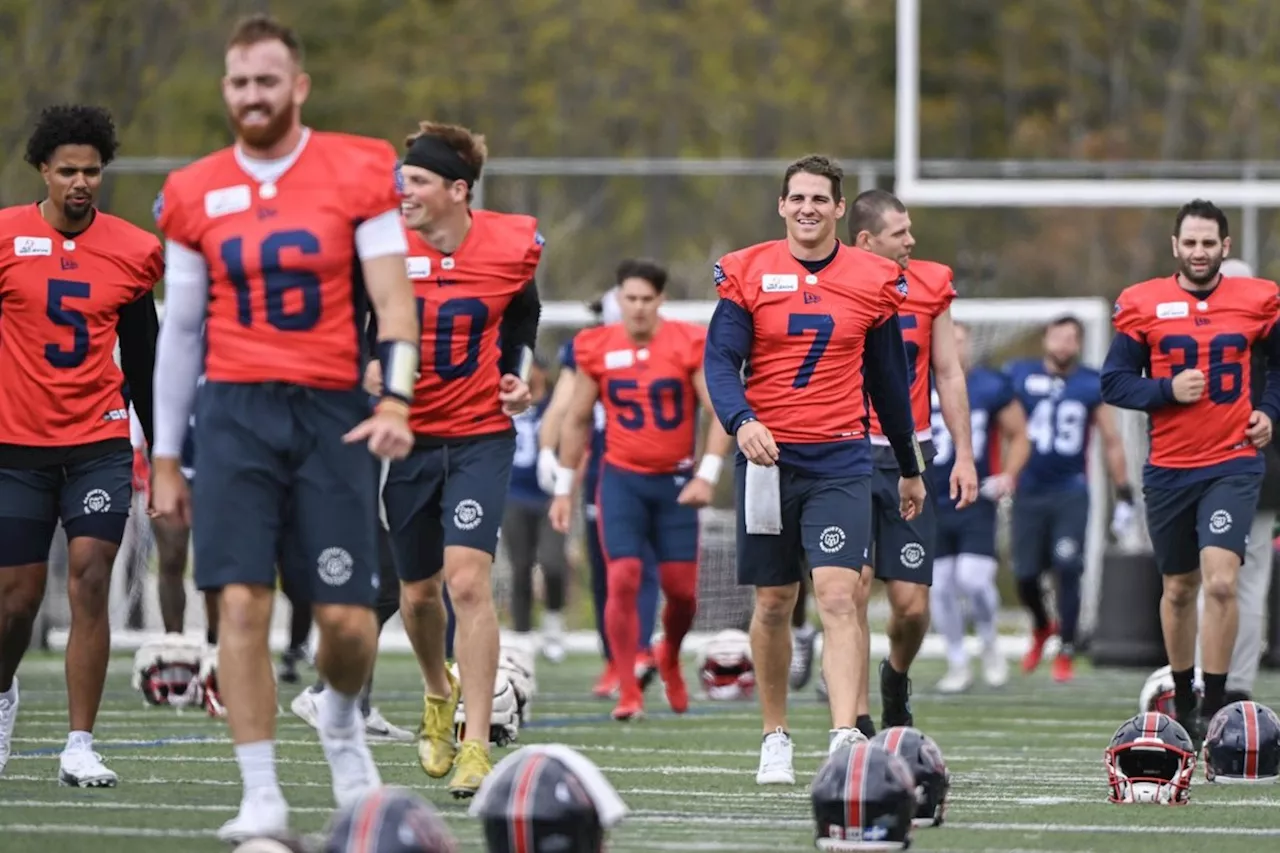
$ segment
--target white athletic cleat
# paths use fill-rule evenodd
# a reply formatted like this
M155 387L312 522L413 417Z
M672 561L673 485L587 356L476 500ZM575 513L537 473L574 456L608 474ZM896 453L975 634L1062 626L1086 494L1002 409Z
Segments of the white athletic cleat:
M838 728L829 731L829 755L832 755L845 745L852 746L870 740L859 728Z
M793 746L789 735L779 727L775 732L766 735L763 740L759 768L757 774L757 785L795 785L795 773L793 765Z
M87 749L63 750L60 757L59 784L63 786L84 788L105 787L116 787L118 780L118 775L104 766L100 755Z
M550 662L556 664L563 662L566 656L566 652L560 635L544 635L541 647L541 654Z
M15 726L19 703L17 678L15 677L12 684L11 693L11 698L0 697L0 775L2 775L10 756L11 750L12 737Z
M307 689L297 695L292 701L290 706L292 713L314 728L318 728L318 701L320 693Z
M987 685L994 688L1002 687L1007 683L1009 675L1009 668L1007 659L1001 652L997 644L993 643L990 647L984 649L982 656L983 677Z
M333 793L338 808L343 808L355 802L367 792L381 786L380 775L367 744L363 726L357 726L343 736L337 736L318 728L321 744L331 769Z
M399 727L387 721L375 706L364 719L365 732L367 737L400 742L412 742L416 740L416 733Z
M217 832L217 838L225 843L240 844L252 838L282 836L288 832L288 807L279 787L252 792L245 792L237 817L225 823Z
M973 680L968 662L961 664L950 664L946 673L936 684L936 691L943 694L954 694L963 693L971 688Z

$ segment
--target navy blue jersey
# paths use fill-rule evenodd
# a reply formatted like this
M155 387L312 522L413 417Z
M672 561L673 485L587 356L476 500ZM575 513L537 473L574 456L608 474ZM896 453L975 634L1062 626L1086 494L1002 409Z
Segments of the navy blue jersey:
M516 433L514 453L509 488L510 501L521 503L545 503L550 497L541 489L537 481L538 435L543 416L549 403L549 398L545 398L512 419Z
M1005 369L1017 398L1026 409L1031 455L1019 478L1018 491L1029 493L1040 493L1068 489L1085 489L1087 485L1087 451L1094 412L1102 403L1100 374L1091 368L1078 366L1065 376L1049 373L1042 361L1029 359L1010 363Z
M1008 375L984 367L977 367L970 371L966 378L971 420L971 431L975 468L980 482L991 475L991 455L998 450L999 435L996 426L999 413L1015 399L1014 388ZM953 443L942 416L939 399L936 390L932 394L931 433L935 448L933 464L928 471L928 487L942 509L953 509L954 505L949 497L949 483L955 459Z
M582 492L587 503L594 503L595 495L599 481L600 465L605 451L605 425L606 419L603 404L597 401L593 410L593 429L586 469L582 486ZM572 338L560 348L559 357L561 365L576 372L577 368Z

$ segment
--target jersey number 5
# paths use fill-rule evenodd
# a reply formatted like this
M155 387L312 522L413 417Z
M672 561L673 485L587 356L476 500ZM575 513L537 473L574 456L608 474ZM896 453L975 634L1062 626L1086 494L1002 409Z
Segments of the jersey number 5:
M1245 354L1250 347L1246 336L1236 333L1225 333L1214 336L1209 342L1207 366L1199 368L1199 345L1195 338L1185 335L1174 335L1163 338L1159 345L1160 351L1167 356L1175 352L1181 354L1183 363L1173 366L1172 375L1191 369L1204 369L1208 397L1214 404L1229 404L1238 399L1243 391L1243 366L1240 362L1227 360Z
M49 320L56 325L72 329L72 347L64 350L59 344L49 343L45 345L45 359L55 368L66 369L79 367L85 360L89 351L90 341L87 319L81 311L66 307L63 302L67 298L89 298L91 290L90 283L58 279L50 279L47 284L47 300L46 313Z
M266 323L283 332L307 331L317 326L321 311L320 278L312 271L283 268L281 255L289 249L305 256L320 255L320 240L307 230L289 230L271 233L263 239L259 252L259 266L265 294ZM248 328L253 321L251 284L244 263L243 238L235 237L221 243L220 255L236 293L238 322ZM291 311L286 305L286 294L296 293L300 304Z

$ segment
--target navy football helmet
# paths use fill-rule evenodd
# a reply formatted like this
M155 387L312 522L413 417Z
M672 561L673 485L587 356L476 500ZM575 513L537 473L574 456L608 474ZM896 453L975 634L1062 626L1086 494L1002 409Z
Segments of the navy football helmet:
M914 817L919 806L915 780L906 761L871 742L859 742L839 749L829 757L818 772L810 788L816 830L815 845L819 850L840 853L847 851L907 849L910 845Z
M1190 786L1196 763L1196 757L1191 739L1186 730L1173 718L1159 712L1146 712L1135 715L1118 728L1104 754L1104 762L1108 773L1109 801L1115 803L1140 803L1183 805L1190 801Z
M473 800L469 813L482 821L486 850L490 853L602 853L607 830L621 820L627 810L614 788L590 760L569 748L561 745L537 745L523 748L508 755L492 769Z
M430 804L408 789L396 787L381 787L365 793L354 803L338 811L331 820L324 849L326 853L458 853L457 843L440 816Z
M940 750L934 740L916 728L901 726L882 730L871 742L904 760L913 774L919 806L912 823L917 827L940 826L945 818L946 804L951 778Z
M1238 701L1223 707L1210 721L1204 745L1203 757L1207 781L1221 783L1260 783L1273 782L1280 778L1280 720L1270 708L1252 701Z

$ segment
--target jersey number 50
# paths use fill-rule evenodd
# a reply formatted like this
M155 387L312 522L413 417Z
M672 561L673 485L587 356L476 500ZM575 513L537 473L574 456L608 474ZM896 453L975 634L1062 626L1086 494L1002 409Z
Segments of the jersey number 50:
M653 419L653 424L657 429L667 431L676 429L684 420L684 402L682 384L679 379L657 379L650 385L647 396ZM637 380L615 379L608 381L606 390L610 403L619 410L617 422L624 429L637 430L645 426L645 407L636 399L639 386Z
M307 331L315 327L319 321L321 310L320 278L312 271L281 267L281 256L288 249L305 256L320 255L320 240L307 230L289 230L271 233L263 239L259 251L259 265L265 298L266 322L277 330L286 332ZM237 319L242 326L249 327L253 321L252 290L244 259L243 238L236 237L224 241L220 248L220 256L236 293ZM286 293L297 293L301 303L291 312L286 305Z

